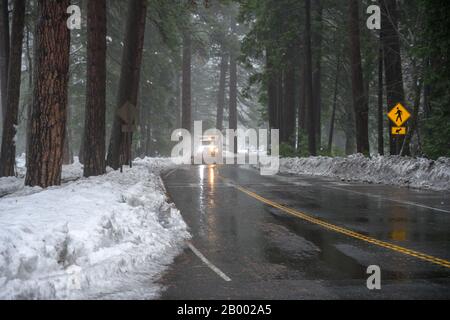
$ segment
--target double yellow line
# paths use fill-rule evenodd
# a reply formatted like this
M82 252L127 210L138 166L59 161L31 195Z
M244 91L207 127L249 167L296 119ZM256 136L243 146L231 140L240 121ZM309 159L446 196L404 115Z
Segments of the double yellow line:
M450 261L442 259L416 251L408 249L403 247L379 240L375 239L339 226L331 224L310 216L302 212L279 204L263 197L249 190L237 185L233 185L236 189L261 202L275 208L306 221L323 227L327 229L353 238L384 248L425 261L450 269Z

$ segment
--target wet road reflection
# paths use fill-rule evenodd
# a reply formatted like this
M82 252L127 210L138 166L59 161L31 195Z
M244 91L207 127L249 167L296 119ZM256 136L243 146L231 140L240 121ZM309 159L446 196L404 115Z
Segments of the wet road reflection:
M403 205L383 200L383 196L398 193L408 201L417 201L433 207L440 197L434 192L428 197L420 192L420 199L415 197L416 193L387 187L373 186L370 196L332 189L333 181L307 177L261 177L257 171L233 166L187 166L179 169L165 181L166 188L189 226L193 237L192 243L210 260L234 280L229 283L224 283L188 250L179 258L161 281L167 288L162 297L167 299L214 298L223 299L270 298L274 299L393 298L430 298L439 297L450 298L450 275L449 270L333 232L299 219L255 200L233 187L233 183L249 188L259 195L323 220L381 240L399 244L405 247L446 259L450 259L450 215L433 212L424 208ZM366 287L367 267L374 264L382 267L383 279L389 288L376 293L368 291ZM366 192L367 186L341 185L346 188Z

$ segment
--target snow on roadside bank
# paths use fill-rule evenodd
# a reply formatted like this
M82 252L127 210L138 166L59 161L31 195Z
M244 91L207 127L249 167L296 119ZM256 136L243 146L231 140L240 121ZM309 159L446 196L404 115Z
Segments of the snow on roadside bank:
M26 173L26 157L24 153L20 157L16 158L16 163L17 177L12 177L0 178L0 198L7 195L14 193L24 188L24 181ZM64 165L63 167L61 179L62 179L62 183L65 183L76 180L82 177L83 173L83 168L76 156L73 164L69 165Z
M186 226L177 209L167 201L160 173L171 165L168 159L147 159L136 161L133 169L126 169L124 173L110 172L104 176L78 180L59 187L29 192L25 189L0 200L0 299L80 299L155 298L160 288L155 282L158 276L183 248L185 240L189 237Z
M338 157L334 158L326 157L294 158L282 159L280 163L280 172L283 173L312 175L336 178L348 181L357 181L373 183L394 185L428 189L439 191L450 190L450 158L442 158L436 161L420 158L410 158L394 156L379 156L367 158L360 154L344 158Z

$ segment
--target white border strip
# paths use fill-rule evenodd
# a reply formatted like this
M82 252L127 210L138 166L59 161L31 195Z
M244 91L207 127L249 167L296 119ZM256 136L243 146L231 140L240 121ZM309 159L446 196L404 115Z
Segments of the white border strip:
M203 262L212 270L218 275L225 281L227 282L231 282L232 281L231 278L230 278L218 268L214 265L197 249L191 244L193 243L188 243L188 246L197 257Z

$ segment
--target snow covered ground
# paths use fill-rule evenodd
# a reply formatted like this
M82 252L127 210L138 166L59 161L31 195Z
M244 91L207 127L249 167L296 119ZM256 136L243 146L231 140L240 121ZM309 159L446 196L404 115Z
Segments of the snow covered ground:
M18 177L12 177L0 178L0 198L4 196L18 191L24 188L24 180L26 173L26 157L24 153L20 157L16 158L17 173ZM73 181L78 179L82 177L83 173L83 169L81 164L77 160L71 165L64 166L62 174L62 183Z
M161 171L173 165L169 159L147 159L137 160L133 169L126 169L123 174L113 171L104 176L85 179L81 177L81 167L78 163L64 168L65 179L80 178L63 186L43 190L39 188L24 188L21 178L0 181L4 187L9 182L17 188L15 192L0 199L0 299L149 299L157 297L161 288L156 282L161 273L182 250L189 235L187 228L179 212L173 205L168 203L160 176Z
M402 186L417 188L429 189L439 191L445 190L450 191L450 158L442 158L436 161L420 158L412 158L393 156L379 156L367 158L362 155L354 155L344 158L317 157L303 158L289 158L280 160L280 172L283 173L312 175L335 178L347 181L355 181Z

